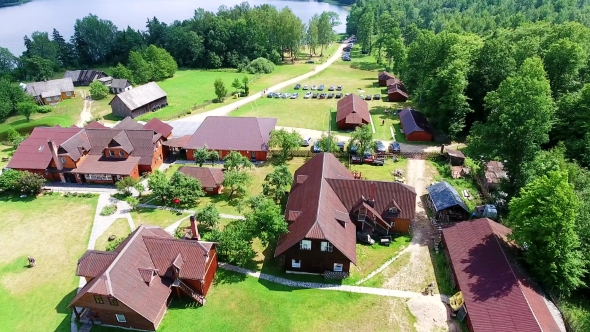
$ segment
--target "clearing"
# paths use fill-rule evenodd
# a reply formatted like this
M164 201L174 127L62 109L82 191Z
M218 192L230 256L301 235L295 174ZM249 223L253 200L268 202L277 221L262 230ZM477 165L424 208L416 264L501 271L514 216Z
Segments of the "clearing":
M108 239L112 234L117 238L126 238L131 232L131 230L127 218L120 218L115 220L115 221L96 241L94 250L106 250L109 243Z
M147 224L160 227L165 228L169 226L175 222L187 216L187 213L179 213L172 211L160 209L147 208L137 207L135 210L130 212L132 218L136 227L142 224Z
M17 196L0 196L0 242L0 250L3 254L0 259L0 331L70 331L71 309L66 307L76 293L79 279L75 274L77 261L86 250L98 198L64 197L55 194L36 198L26 198L22 199ZM32 268L27 267L27 255L36 258L36 266Z

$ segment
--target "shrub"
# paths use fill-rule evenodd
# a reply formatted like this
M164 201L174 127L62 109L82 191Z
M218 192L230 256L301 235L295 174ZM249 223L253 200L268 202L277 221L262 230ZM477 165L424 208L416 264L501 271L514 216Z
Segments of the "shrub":
M139 182L139 179L133 178L129 176L128 176L117 182L116 185L117 190L119 191L124 195L128 196L132 194L131 189L135 187Z
M0 176L0 190L7 191L16 191L18 181L22 175L22 173L18 171L10 169L3 171L3 172Z
M27 194L36 195L40 193L42 189L46 182L46 179L40 175L26 171L20 173L21 174L16 183L16 191Z
M129 196L124 199L130 206L132 210L135 210L139 202L138 199L132 196Z
M52 112L53 108L50 106L42 106L37 109L38 114L39 113L48 113Z
M125 239L125 237L119 237L111 241L107 244L106 251L114 251L118 245L122 243Z
M103 208L100 213L101 216L108 216L113 215L117 210L117 206L114 204L110 204L112 205L108 205Z
M269 60L265 58L261 57L259 57L251 62L248 66L245 67L245 69L248 73L252 74L261 73L261 74L266 73L270 73L274 71L275 65Z
M108 95L109 89L109 88L98 81L95 81L90 84L90 92L91 98L95 100L99 100L104 98Z

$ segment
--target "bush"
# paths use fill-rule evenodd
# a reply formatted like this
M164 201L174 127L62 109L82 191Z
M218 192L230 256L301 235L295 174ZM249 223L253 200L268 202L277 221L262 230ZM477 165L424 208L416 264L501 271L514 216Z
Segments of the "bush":
M108 205L103 208L100 213L101 216L108 216L113 215L117 210L117 206L114 204L110 204L112 205Z
M132 210L135 210L137 206L139 203L138 199L132 196L129 196L124 199L130 206Z
M106 251L114 251L118 245L122 243L125 239L125 237L119 237L111 241L107 244Z
M99 100L104 98L108 95L109 89L109 88L98 81L95 81L90 84L90 92L91 98L95 100Z
M5 170L0 177L0 190L17 192L26 194L35 195L39 194L47 180L40 175L26 171L23 172L14 170Z
M42 106L37 109L38 114L39 113L48 113L52 112L53 108L50 106Z
M259 57L251 62L249 65L244 68L248 73L253 74L261 73L262 74L266 73L270 73L274 71L275 65L269 60L265 58L261 57Z

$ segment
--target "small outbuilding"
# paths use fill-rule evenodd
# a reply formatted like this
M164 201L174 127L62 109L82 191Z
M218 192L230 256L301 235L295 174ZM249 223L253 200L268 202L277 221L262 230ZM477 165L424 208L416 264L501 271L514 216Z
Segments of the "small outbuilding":
M401 81L396 78L388 79L386 83L387 87L388 101L393 102L406 102L409 97L406 89L404 85Z
M484 164L485 170L484 185L488 191L496 190L501 182L508 179L507 173L504 169L503 163L498 161L489 161Z
M433 131L429 124L427 119L425 115L418 111L411 108L406 108L399 113L400 121L403 132L407 141L423 141L428 142L432 141L433 137Z
M179 172L194 178L198 179L203 189L207 194L212 195L217 195L222 193L223 187L222 182L223 184L224 174L221 168L203 167L197 167L183 166L178 169Z
M112 81L109 86L109 92L113 94L118 94L132 89L132 86L130 82L126 79L112 79Z
M387 81L391 79L396 79L396 77L392 74L386 71L383 71L378 74L378 80L379 86L387 86Z
M355 94L351 94L338 101L337 106L337 113L336 118L338 129L353 129L361 125L370 123L370 114L368 108L368 103L357 95Z
M445 181L443 181L434 184L427 188L428 192L428 203L433 212L436 219L444 222L451 221L460 221L469 219L470 215L469 209L463 201L455 188Z
M464 154L459 150L450 149L446 148L446 153L449 159L451 166L463 166L466 158Z
M149 112L157 110L168 105L167 98L167 94L154 81L146 84L118 94L113 98L109 104L112 108L112 112L115 116L122 117L129 117L133 118Z

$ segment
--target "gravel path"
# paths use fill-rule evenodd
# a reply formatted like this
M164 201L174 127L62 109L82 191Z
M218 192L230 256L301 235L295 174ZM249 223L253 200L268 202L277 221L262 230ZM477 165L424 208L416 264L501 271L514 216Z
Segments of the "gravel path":
M83 91L79 91L81 97L84 100L83 107L78 120L76 124L77 127L84 127L85 123L89 122L92 118L91 110L91 106L93 101L88 97L90 96L85 96L84 92Z

